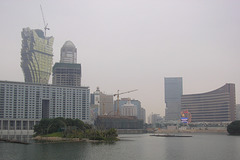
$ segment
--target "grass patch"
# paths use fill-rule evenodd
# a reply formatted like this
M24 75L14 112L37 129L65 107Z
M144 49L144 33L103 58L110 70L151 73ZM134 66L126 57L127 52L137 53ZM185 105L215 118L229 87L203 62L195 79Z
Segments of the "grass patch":
M63 137L63 133L61 132L56 132L42 136L45 137Z

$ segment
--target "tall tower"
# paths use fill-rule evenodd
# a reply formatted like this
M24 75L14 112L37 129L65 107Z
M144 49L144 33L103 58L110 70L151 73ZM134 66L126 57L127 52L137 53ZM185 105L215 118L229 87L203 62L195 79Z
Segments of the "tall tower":
M61 49L61 56L60 63L77 63L77 49L74 44L70 41L66 41Z
M21 67L23 71L24 75L25 82L36 83L44 84L48 84L49 79L51 74L53 61L53 47L52 49L54 38L52 37L45 37L43 31L39 29L35 29L31 30L30 28L23 28L23 30L21 34L22 36L21 63Z
M169 77L171 78L166 78L164 79L165 93L165 101L166 105L165 114L165 120L171 120L175 121L180 119L181 103L181 97L183 92L182 85L182 78L180 77L173 77L175 78Z
M77 61L77 50L74 44L70 41L66 41L61 49L61 54L60 63L55 63L55 65L53 67L53 72L52 83L56 85L67 86L81 86L81 64L78 64Z

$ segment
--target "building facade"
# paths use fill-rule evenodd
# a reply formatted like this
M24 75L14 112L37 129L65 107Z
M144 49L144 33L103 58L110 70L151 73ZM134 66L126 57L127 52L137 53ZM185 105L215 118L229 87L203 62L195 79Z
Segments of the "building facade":
M30 28L24 28L21 34L22 36L21 63L21 67L23 71L24 75L25 82L32 83L48 84L50 76L52 71L53 57L53 47L52 49L54 38L52 37L46 37L44 36L44 32L42 30L38 29L31 30Z
M91 107L90 112L91 120L93 121L98 117L96 116L107 115L114 115L114 110L113 106L114 102L113 99L113 95L104 94L104 93L100 91L99 87L97 87L96 91L92 94L91 95Z
M121 115L124 116L133 116L137 117L138 113L137 115L137 107L133 104L132 104L130 100L128 102L121 107Z
M52 82L54 85L67 86L81 86L81 64L78 64L77 61L77 50L74 44L70 41L66 41L61 49L61 56L60 63L55 63L53 70Z
M148 118L148 123L153 125L154 126L157 124L155 123L160 123L161 120L162 122L163 118L159 115L161 114L155 114L151 113Z
M118 129L143 129L143 120L140 120L138 119L134 116L98 116L94 123L97 127L97 128L102 129L109 129L113 128Z
M0 130L32 129L35 124L43 118L53 118L62 117L66 118L79 119L86 122L89 121L90 92L88 87L67 87L51 85L36 84L30 83L15 82L5 81L0 81Z
M81 86L81 64L62 63L61 63L55 63L55 65L53 67L52 84L56 85L65 86Z
M68 41L66 41L61 49L61 54L60 63L77 63L77 49L73 43L74 42Z
M165 120L170 121L170 120L175 121L179 120L180 119L181 103L181 98L183 91L182 82L182 78L180 77L166 77L168 78L164 78L165 94L165 101L166 105L165 114Z
M130 103L136 106L137 110L137 118L143 120L145 123L146 121L146 114L145 109L141 107L141 102L139 100L131 99L130 99ZM122 98L119 100L119 107L120 115L123 115L123 113L121 112L124 105L128 103L129 99L130 98ZM114 107L114 112L117 113L117 104L118 102L116 101L115 100Z
M236 107L236 120L240 120L240 104L237 104Z
M181 106L182 110L188 110L191 114L192 118L191 121L194 122L223 122L234 121L235 119L236 110L235 89L235 84L232 84L228 83L220 88L210 92L198 94L183 95L182 98L181 102Z

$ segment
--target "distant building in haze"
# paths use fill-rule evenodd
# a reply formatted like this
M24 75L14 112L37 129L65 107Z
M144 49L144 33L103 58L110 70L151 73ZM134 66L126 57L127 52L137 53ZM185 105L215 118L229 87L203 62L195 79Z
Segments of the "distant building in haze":
M133 104L132 104L130 100L128 101L127 102L127 103L122 106L121 109L121 115L124 116L133 116L137 117L137 106L136 106Z
M81 64L78 64L77 61L77 50L75 46L71 41L66 41L61 49L61 56L60 63L55 63L55 65L53 67L53 72L52 83L56 85L67 86L81 86Z
M113 103L114 105L113 95L109 95L104 93L100 91L99 87L98 86L95 92L91 94L90 114L90 116L92 121L96 119L98 117L96 116L107 115L114 115L114 110Z
M135 105L137 109L137 118L143 120L144 124L146 121L146 113L145 109L141 107L141 102L139 100L135 100L133 99L129 101L131 102L131 104ZM123 106L128 103L129 99L130 98L121 98L119 101L119 107L120 115L123 115L122 110ZM117 101L114 102L114 108L116 114L117 112Z
M70 41L66 41L62 47L61 50L61 56L60 63L77 63L77 49L74 44Z
M165 120L169 121L170 120L177 121L175 120L180 120L181 104L181 97L183 92L182 83L182 78L180 77L166 77L168 78L164 78L165 94L165 101L166 105L165 114Z
M43 31L39 29L35 29L31 30L30 28L24 28L21 34L22 36L21 63L21 67L23 71L24 75L25 82L33 83L48 84L50 76L52 71L53 57L53 47L52 49L54 38L52 37L45 37Z
M157 123L158 123L164 119L159 115L161 114L153 114L153 113L149 115L148 119L148 123L154 125Z
M206 93L196 94L184 95L182 96L181 105L182 110L188 110L188 112L190 112L192 117L191 121L194 122L222 122L233 121L235 120L236 112L235 88L235 84L228 83L226 84L220 88Z

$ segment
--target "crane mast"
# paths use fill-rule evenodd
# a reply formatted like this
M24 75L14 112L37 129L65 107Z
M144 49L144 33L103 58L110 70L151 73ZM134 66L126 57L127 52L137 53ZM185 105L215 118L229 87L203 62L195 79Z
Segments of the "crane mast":
M46 27L49 25L45 23L44 13L43 12L41 4L40 6L41 12L43 20L44 28L44 35L46 38L46 30L50 30L50 28Z
M119 93L119 89L117 92L118 93L113 95L116 96L117 96L117 116L119 116L119 95L128 93L133 92L138 90L136 89L134 90L133 90L125 92Z

